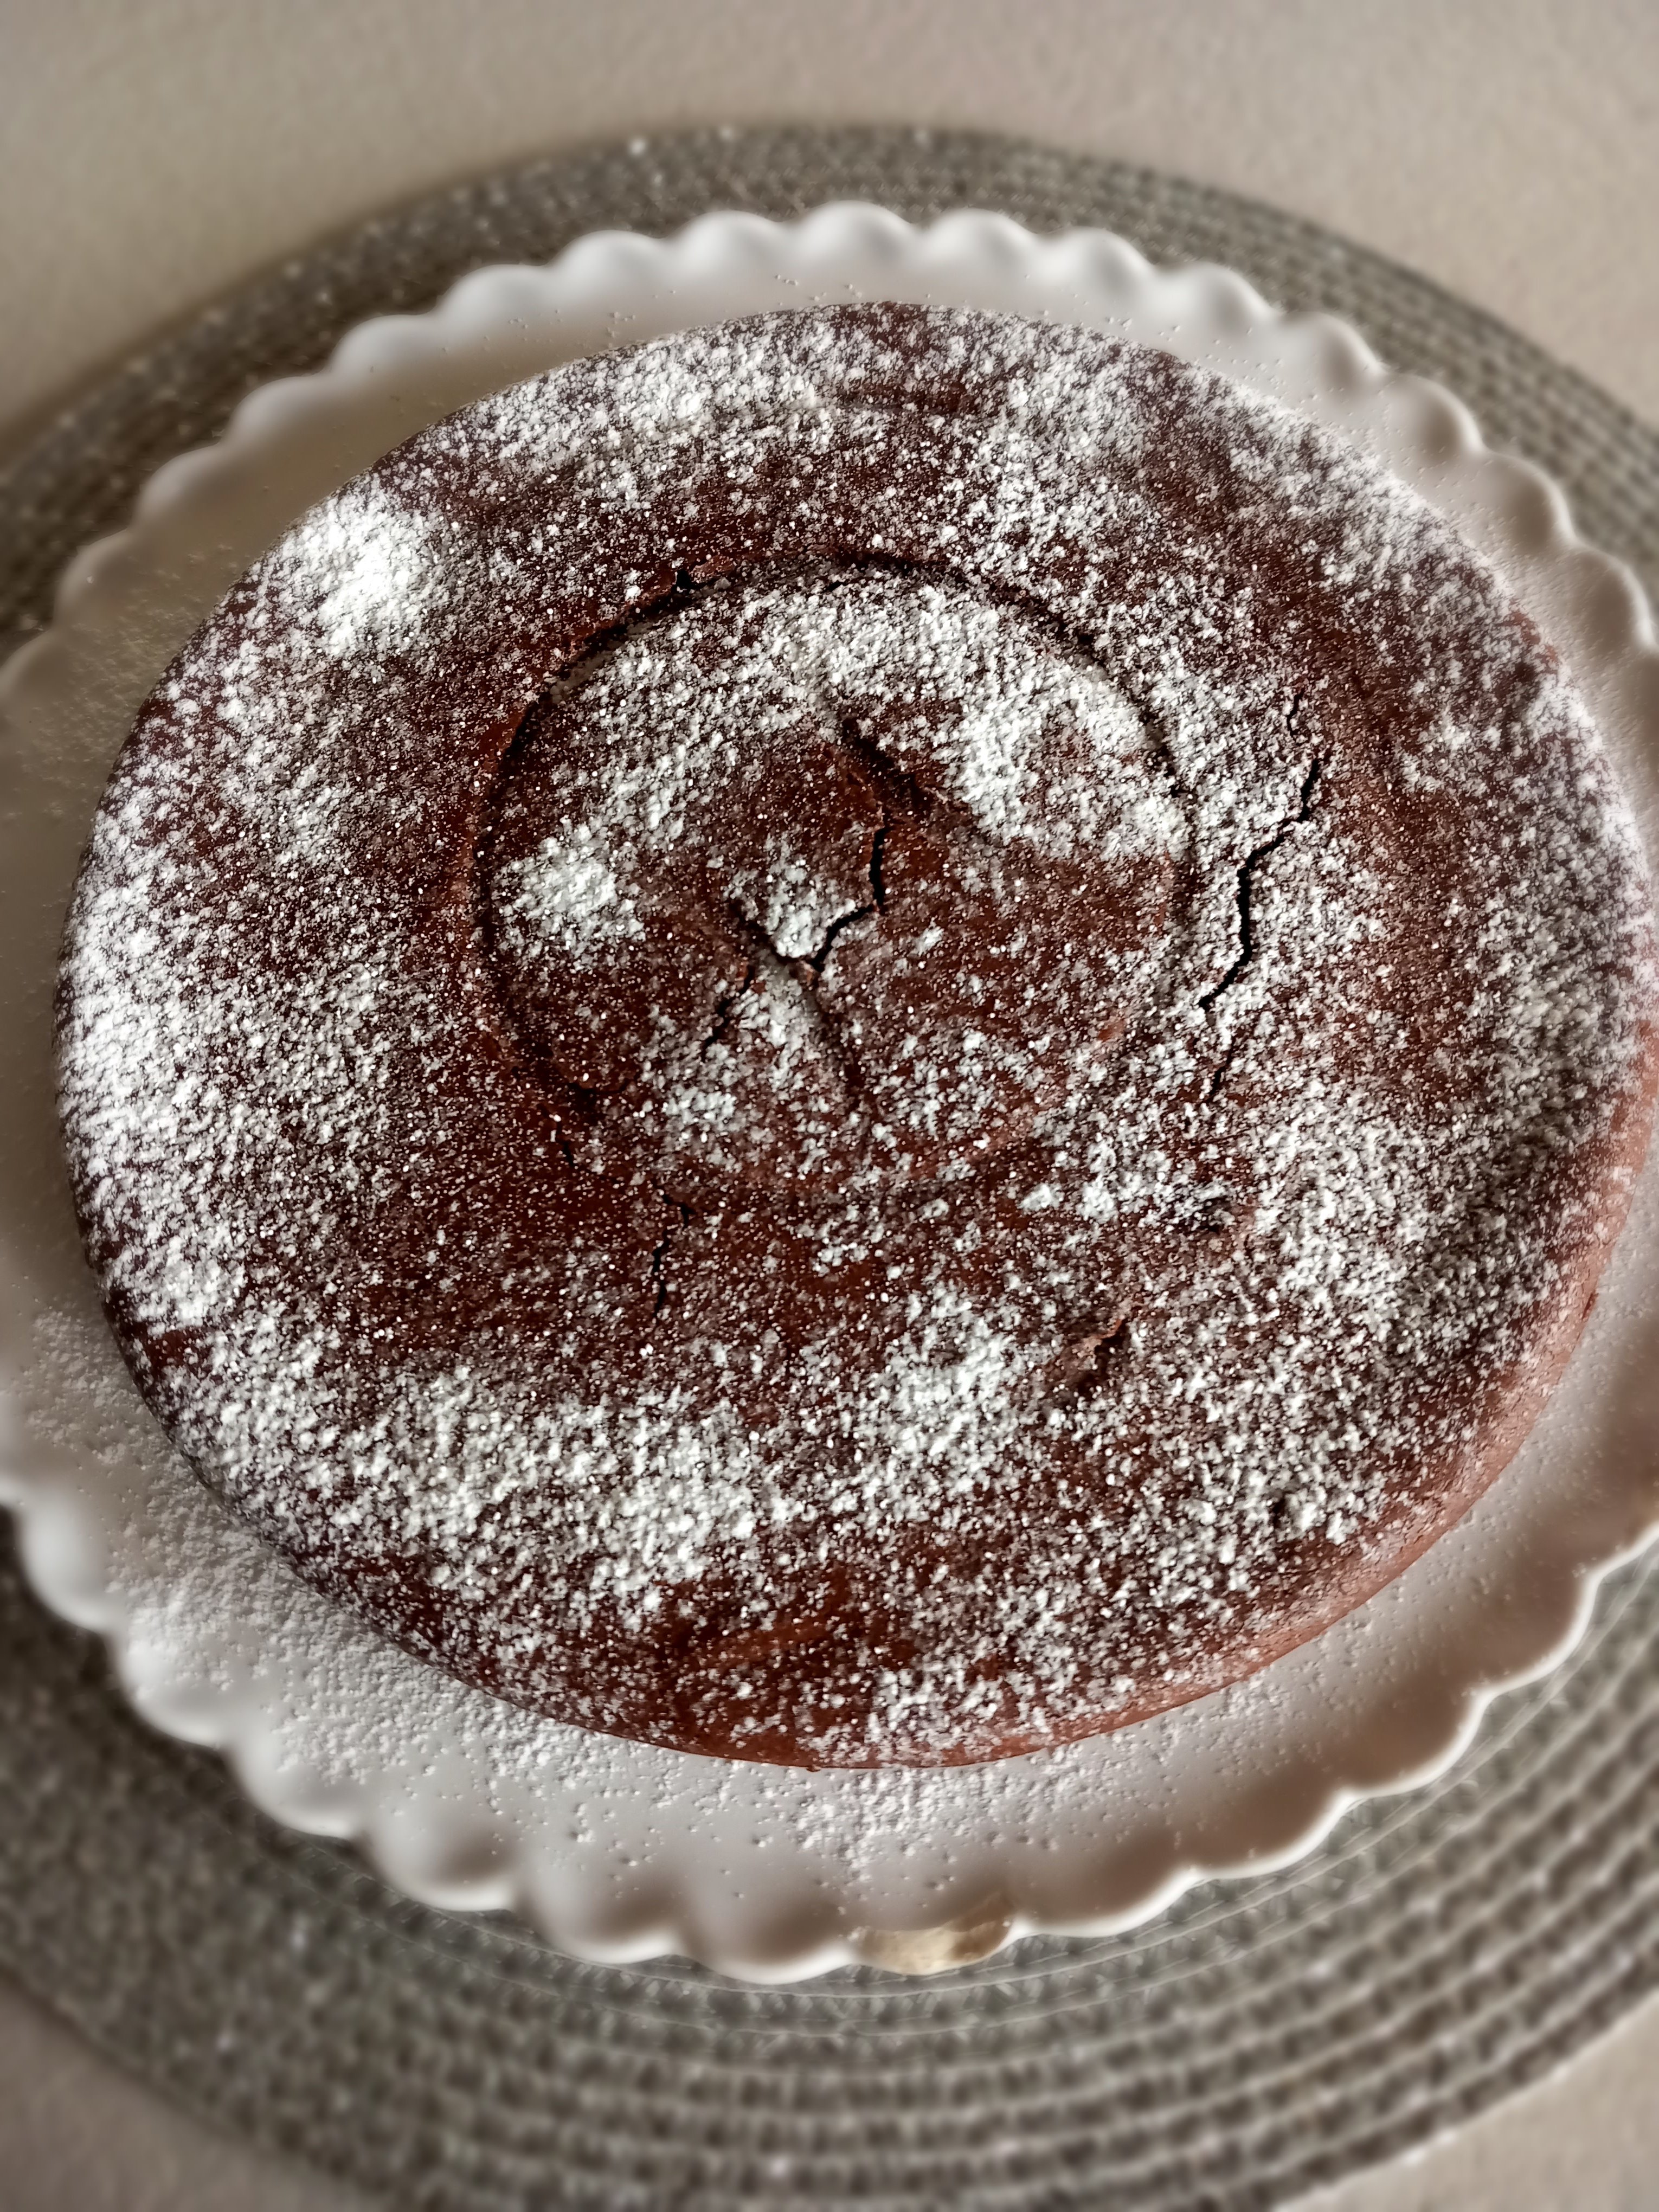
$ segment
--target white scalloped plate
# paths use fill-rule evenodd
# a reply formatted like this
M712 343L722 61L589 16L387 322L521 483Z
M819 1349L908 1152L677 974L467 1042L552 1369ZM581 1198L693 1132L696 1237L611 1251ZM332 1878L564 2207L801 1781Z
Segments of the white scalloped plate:
M399 1655L307 1589L223 1514L173 1455L126 1382L81 1259L58 1149L49 1067L50 991L61 913L98 792L139 700L222 592L297 514L404 436L463 403L567 358L742 313L852 298L900 298L997 309L1107 328L1216 368L1352 436L1415 486L1488 555L1574 670L1620 764L1651 854L1659 823L1659 653L1634 580L1575 539L1562 496L1530 466L1490 453L1463 406L1432 384L1388 374L1352 330L1325 316L1283 317L1224 270L1156 270L1123 241L1095 231L1039 240L1002 216L963 213L920 230L876 208L840 206L786 227L738 215L708 216L665 243L614 233L583 240L548 268L490 268L466 278L429 314L374 320L348 335L325 370L253 392L216 446L168 463L144 489L131 528L82 552L62 580L55 622L0 677L0 1495L17 1510L27 1572L49 1606L107 1638L132 1703L163 1730L222 1750L258 1803L296 1828L356 1838L389 1881L441 1906L514 1908L573 1953L616 1961L674 1951L755 1978L799 1977L860 1956L914 1968L955 1963L1024 1931L1097 1931L1152 1914L1196 1879L1280 1864L1309 1850L1354 1799L1427 1779L1456 1756L1492 1695L1558 1661L1582 1631L1599 1575L1649 1538L1659 1501L1659 1169L1650 1169L1569 1377L1522 1453L1472 1515L1396 1583L1316 1642L1232 1690L1115 1736L1027 1759L951 1772L805 1774L675 1755L534 1720Z

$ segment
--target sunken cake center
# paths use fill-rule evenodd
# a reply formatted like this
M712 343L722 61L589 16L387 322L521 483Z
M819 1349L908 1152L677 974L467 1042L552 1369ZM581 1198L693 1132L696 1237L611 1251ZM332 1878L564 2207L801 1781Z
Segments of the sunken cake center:
M801 1189L912 1181L962 1171L1014 1141L1109 1057L1145 994L1167 929L1186 822L1157 745L1132 703L1087 654L1038 616L929 571L811 566L741 573L692 589L590 652L532 713L509 757L481 853L484 950L501 1009L530 1062L592 1118L642 1147L653 1173L683 1187L728 1181Z

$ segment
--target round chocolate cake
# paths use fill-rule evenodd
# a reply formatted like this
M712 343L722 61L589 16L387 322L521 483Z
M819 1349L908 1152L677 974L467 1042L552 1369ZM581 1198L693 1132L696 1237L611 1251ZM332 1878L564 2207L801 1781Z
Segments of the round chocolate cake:
M137 1384L198 1473L307 1578L463 1680L567 1722L717 1755L827 1766L983 1760L1115 1727L1234 1680L1315 1633L1389 1580L1467 1509L1525 1435L1576 1340L1646 1143L1656 1074L1654 938L1641 860L1594 732L1550 651L1482 563L1413 495L1333 436L1167 356L1085 332L969 313L881 306L769 316L570 366L439 423L313 512L234 589L144 705L99 813L70 921L60 995L61 1111L87 1249Z

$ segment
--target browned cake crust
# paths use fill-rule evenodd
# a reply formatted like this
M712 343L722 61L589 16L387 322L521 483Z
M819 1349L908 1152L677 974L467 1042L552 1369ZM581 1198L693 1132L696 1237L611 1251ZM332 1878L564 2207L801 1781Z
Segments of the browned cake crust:
M1163 355L1015 319L882 306L769 317L579 363L440 423L312 514L234 589L145 704L105 796L69 923L59 1011L63 1123L88 1254L138 1385L198 1472L307 1578L463 1679L556 1717L690 1750L814 1765L979 1760L1115 1727L1235 1680L1320 1630L1390 1578L1465 1510L1524 1436L1575 1340L1646 1142L1655 1079L1653 936L1641 862L1592 729L1550 653L1480 562L1412 495L1330 436Z

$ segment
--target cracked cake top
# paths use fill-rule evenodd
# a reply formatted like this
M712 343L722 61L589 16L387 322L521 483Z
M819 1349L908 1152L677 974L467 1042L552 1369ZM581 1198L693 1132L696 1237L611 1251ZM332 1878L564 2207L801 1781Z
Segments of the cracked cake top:
M103 801L69 922L59 1010L62 1115L88 1251L138 1384L197 1470L309 1578L462 1678L560 1718L697 1751L820 1765L986 1759L1116 1726L1245 1674L1379 1588L1465 1509L1524 1435L1574 1341L1645 1144L1655 1076L1653 933L1640 860L1593 730L1552 655L1484 565L1413 495L1328 434L1157 352L1012 319L883 306L769 316L574 364L450 417L312 512L231 593L146 702Z

